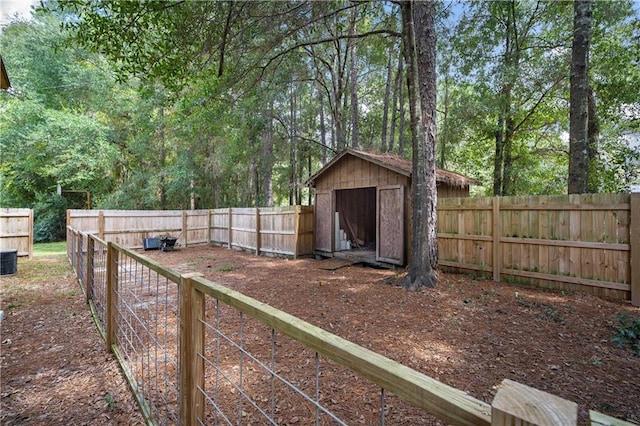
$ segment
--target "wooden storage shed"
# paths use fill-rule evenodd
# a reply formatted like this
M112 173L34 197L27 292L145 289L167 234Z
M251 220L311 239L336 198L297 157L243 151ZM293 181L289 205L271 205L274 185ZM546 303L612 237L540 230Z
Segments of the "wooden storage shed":
M412 165L411 161L392 155L371 154L352 149L345 149L307 180L307 185L315 188L314 241L314 254L326 257L331 257L350 253L362 260L369 259L374 263L406 265L411 240L411 202L412 190L411 179ZM437 183L438 197L463 197L469 195L469 186L477 181L456 173L437 169Z

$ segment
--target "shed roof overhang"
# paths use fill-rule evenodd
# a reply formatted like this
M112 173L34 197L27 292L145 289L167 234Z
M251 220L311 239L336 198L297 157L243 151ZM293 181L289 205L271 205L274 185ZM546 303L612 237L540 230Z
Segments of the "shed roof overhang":
M390 154L374 154L348 148L338 154L319 170L305 181L305 186L314 187L317 179L333 167L339 161L346 156L350 155L370 162L382 167L411 178L412 170L412 161ZM436 179L437 183L443 183L458 187L465 187L474 184L479 184L476 180L457 173L437 168L436 171Z

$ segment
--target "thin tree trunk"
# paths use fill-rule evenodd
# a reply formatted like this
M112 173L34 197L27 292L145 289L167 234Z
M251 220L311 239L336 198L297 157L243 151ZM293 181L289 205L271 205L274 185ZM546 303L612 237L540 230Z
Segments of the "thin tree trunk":
M395 137L398 115L398 98L401 93L403 89L403 63L404 61L401 50L398 60L398 67L395 78L394 83L394 89L392 103L392 110L391 129L389 139L388 148L388 152L394 152L395 144Z
M388 116L390 105L389 106L390 98L392 81L393 77L392 66L392 58L390 54L389 57L387 71L387 77L385 87L385 91L383 107L382 129L380 150L383 154L388 151L387 141L388 127Z
M160 197L160 209L164 211L167 207L167 198L165 184L165 169L166 161L165 142L164 119L164 109L162 105L160 105L159 110L159 114L160 122L158 136L160 143L159 153L160 169L159 183Z
M589 88L588 105L588 152L589 174L589 187L588 189L590 193L598 193L600 189L600 180L597 171L597 160L599 148L599 122L597 114L597 107L595 98L595 94L592 87Z
M218 186L217 181L217 172L215 150L215 142L211 141L209 145L209 156L211 179L211 191L213 195L213 208L220 208L220 195Z
M572 52L570 76L570 126L569 149L568 194L578 194L588 192L589 174L588 111L588 98L589 94L588 77L588 61L591 26L591 1L574 0L574 16Z
M195 181L192 177L190 180L189 190L190 188L189 194L190 192L190 209L195 211L196 207L196 202L195 185Z
M495 147L494 160L493 183L493 196L500 196L502 193L502 180L503 158L504 133L503 128L503 118L502 112L498 121L498 128L495 132Z
M296 186L295 183L297 179L296 173L297 171L297 145L295 136L296 132L296 95L293 82L291 82L290 109L290 127L289 131L290 147L290 171L289 194L289 204L294 205L296 198L295 190Z
M347 138L347 129L348 129L346 121L342 122L343 139L343 143L342 148L346 148L347 147L352 145L348 143ZM343 103L342 107L343 115L349 108L349 102L350 98L345 95L347 94L344 94L342 98L343 99ZM345 120L344 114L342 117Z
M358 106L357 77L358 79L357 60L357 47L354 39L350 39L350 44L349 48L350 54L350 73L349 83L350 87L351 109L352 147L355 149L359 149L359 127ZM357 13L357 8L353 7L351 11L351 19L350 30L349 32L352 37L355 32L356 21Z
M405 108L404 83L404 71L401 64L399 68L400 72L399 98L399 127L398 150L398 155L404 156L405 150L405 135L406 129ZM400 62L403 63L404 61Z
M502 195L507 196L512 195L512 188L514 183L513 170L513 151L512 153L513 143L514 126L512 114L509 107L509 110L505 125L505 139L503 157L504 155L502 182ZM511 98L509 95L509 106L511 102Z
M440 144L439 160L436 166L442 169L446 169L447 149L447 144L450 138L449 111L449 82L447 77L443 83L444 89L443 111L442 128L438 135L439 136Z
M267 118L268 122L267 126L262 135L262 161L263 165L262 172L262 200L265 206L269 207L273 205L273 187L272 180L274 157L273 159L274 136L273 122L274 110L273 99L270 104L270 110Z
M318 90L319 101L319 105L320 109L319 112L319 116L320 124L319 122L320 134L320 138L322 146L321 152L322 154L322 165L326 164L327 160L327 145L326 130L324 108L324 98L322 90Z

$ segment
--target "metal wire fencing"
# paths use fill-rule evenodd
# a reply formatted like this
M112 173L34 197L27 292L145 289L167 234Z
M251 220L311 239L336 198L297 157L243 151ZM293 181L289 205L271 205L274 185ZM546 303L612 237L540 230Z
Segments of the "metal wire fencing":
M441 424L439 418L451 424L489 424L491 407L459 391L274 308L193 274L180 274L118 244L105 242L92 235L72 233L68 255L84 287L97 323L109 350L115 353L132 388L144 415L153 424L239 425L244 424L374 424L387 425Z
M114 345L127 366L130 375L135 381L137 393L147 402L150 416L161 424L177 424L179 419L178 402L179 397L178 384L178 341L179 337L178 284L169 278L176 274L164 274L156 270L155 266L129 253L117 251L118 276L117 285L113 286L113 296L117 303L114 325Z
M131 386L145 417L154 424L179 424L178 355L179 321L178 314L178 289L179 275L115 244L107 243L95 236L68 229L68 256L91 308L98 329L106 341L107 349L116 355Z
M281 424L350 425L356 424L433 425L441 423L420 409L401 400L370 381L361 378L348 369L273 328L217 300L206 300L205 318L200 320L205 334L205 349L196 355L204 365L203 379L197 388L204 407L197 415L197 423L207 425L268 424L277 425Z
M93 235L89 235L89 246L93 246L93 250L89 249L90 261L88 268L88 274L87 297L89 302L95 319L99 329L104 339L104 333L106 328L107 316L107 305L106 307L107 296L106 292L107 288L107 244L103 241Z

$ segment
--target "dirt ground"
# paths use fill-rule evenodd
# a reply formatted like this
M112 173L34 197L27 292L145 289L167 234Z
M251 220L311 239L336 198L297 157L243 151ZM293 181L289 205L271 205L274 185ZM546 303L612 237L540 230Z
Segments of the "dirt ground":
M144 424L133 397L115 358L108 353L93 321L82 291L65 256L57 255L30 259L19 258L17 275L0 277L0 308L5 312L1 323L0 372L0 425L125 425Z
M500 382L507 378L579 403L579 422L586 425L590 409L640 424L640 358L627 347L620 348L611 342L620 312L640 317L640 310L627 303L609 301L579 293L566 294L474 279L468 276L442 273L436 288L413 293L389 284L399 272L355 266L342 267L334 260L319 261L311 259L289 260L263 257L224 248L200 246L168 252L148 251L142 253L181 272L200 272L212 280L260 300L379 353L490 403ZM1 308L6 311L2 326L2 404L0 419L3 424L137 424L141 418L113 358L107 352L91 320L86 303L65 259L21 260L18 277L2 278ZM29 281L30 270L53 268L46 280L32 282L28 291L16 289L18 281Z

